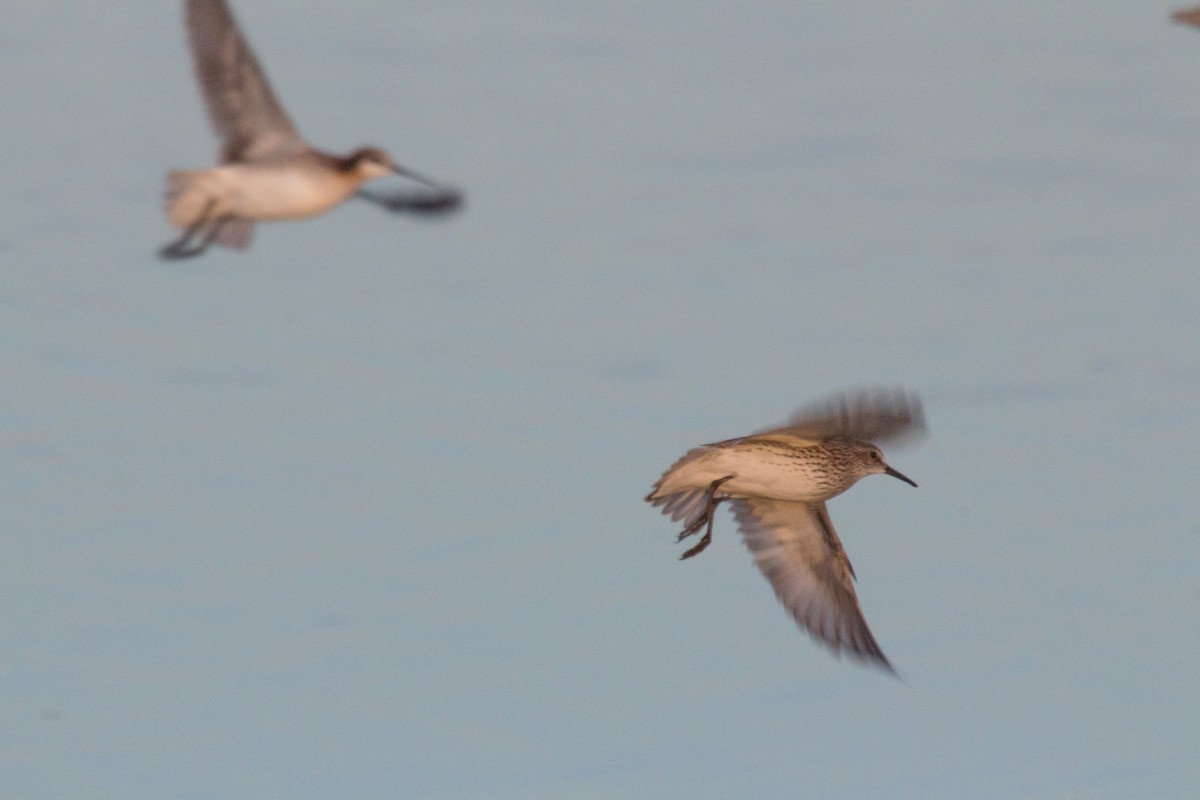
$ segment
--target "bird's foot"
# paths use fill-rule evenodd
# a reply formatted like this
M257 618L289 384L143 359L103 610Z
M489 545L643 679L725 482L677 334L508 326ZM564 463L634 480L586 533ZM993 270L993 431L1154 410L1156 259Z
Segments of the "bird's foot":
M712 538L715 511L720 503L730 498L726 496L718 496L717 491L722 484L735 476L727 475L712 482L708 488L705 506L701 513L697 515L677 537L677 543L688 537L697 533L703 528L707 528L699 542L680 556L680 560L691 558L706 549L711 542Z

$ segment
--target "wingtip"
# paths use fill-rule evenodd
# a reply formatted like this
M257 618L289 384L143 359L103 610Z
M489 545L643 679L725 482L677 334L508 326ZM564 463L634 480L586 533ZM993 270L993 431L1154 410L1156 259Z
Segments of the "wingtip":
M872 660L870 663L883 672L893 677L903 683L905 683L904 679L887 658L880 653L877 659Z
M906 683L904 679L881 650L877 648L873 651L863 652L846 651L848 655L862 666L875 669L897 679L902 683Z

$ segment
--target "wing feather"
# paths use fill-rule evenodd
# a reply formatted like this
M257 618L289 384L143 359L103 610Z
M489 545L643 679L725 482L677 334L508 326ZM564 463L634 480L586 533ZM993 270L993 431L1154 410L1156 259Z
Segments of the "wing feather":
M824 503L812 504L786 502L760 498L730 500L742 535L760 570L774 588L776 596L800 626L838 655L845 651L853 658L878 665L890 672L894 671L872 634L862 613L853 584L853 570L831 522Z
M214 128L223 141L221 160L226 163L299 153L307 148L286 112L277 100L261 67L241 33L225 0L187 0L186 18L196 74Z
M883 443L922 433L925 429L923 408L917 395L907 393L900 389L873 388L857 390L836 395L798 409L789 419L786 426L761 432L754 436L783 435L803 439L822 440L836 435L864 441Z

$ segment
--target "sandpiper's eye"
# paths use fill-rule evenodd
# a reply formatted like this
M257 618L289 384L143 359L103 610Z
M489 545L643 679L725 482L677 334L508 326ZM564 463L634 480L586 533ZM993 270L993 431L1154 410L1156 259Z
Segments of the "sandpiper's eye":
M873 460L877 460L879 459L879 455L877 451L870 451L869 457Z

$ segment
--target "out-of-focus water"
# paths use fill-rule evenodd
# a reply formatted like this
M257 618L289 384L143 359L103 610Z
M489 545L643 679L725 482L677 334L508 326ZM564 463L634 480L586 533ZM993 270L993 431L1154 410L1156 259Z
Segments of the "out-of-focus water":
M409 165L468 190L465 213L435 222L391 217L355 204L308 223L262 225L251 250L164 265L153 254L172 235L158 209L164 171L211 162L215 149L192 78L177 6L123 0L106 4L6 3L0 52L0 795L13 798L646 798L812 797L1179 798L1200 792L1200 258L1200 32L1169 24L1170 3L740 3L356 3L354 7L243 0L234 9L297 124L320 147L385 146ZM674 525L640 500L661 471L689 447L766 426L827 391L881 382L921 392L933 431L926 443L888 456L921 487L870 478L830 506L856 568L866 617L905 682L834 659L796 630L752 565L725 513L704 556L679 564Z

